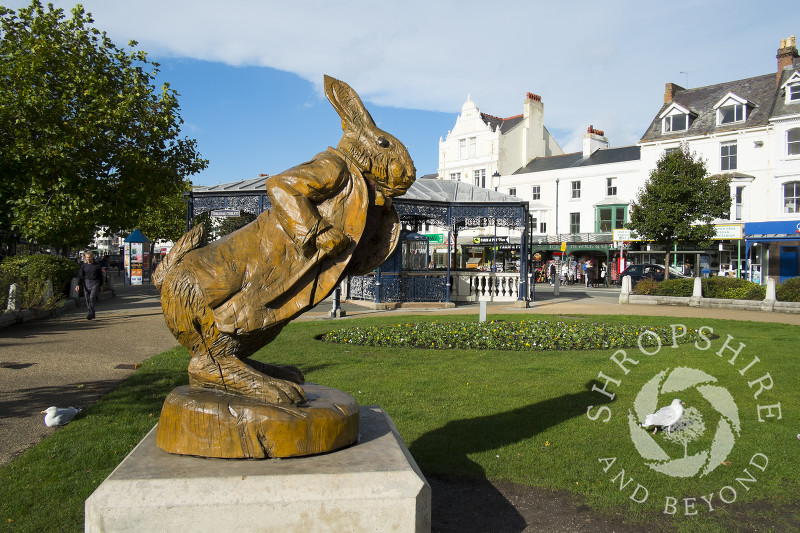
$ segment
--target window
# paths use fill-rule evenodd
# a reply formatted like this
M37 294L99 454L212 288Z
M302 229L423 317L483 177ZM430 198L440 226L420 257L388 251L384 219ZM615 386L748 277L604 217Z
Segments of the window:
M459 139L459 158L463 159L467 157L467 139Z
M794 128L787 131L787 151L788 155L800 155L800 128Z
M616 178L607 178L607 196L616 196L617 193Z
M678 150L678 148L676 147L671 147L673 148L669 148L665 149L665 155L668 155Z
M508 194L512 196L516 196L516 188L509 188Z
M474 185L478 187L485 188L486 184L486 170L484 169L474 170Z
M475 157L476 155L476 137L472 137L468 139L468 153L469 157Z
M606 206L598 208L597 209L596 233L610 233L615 229L623 229L626 222L626 206L622 205Z
M536 185L532 186L532 200L541 200L540 187L539 185Z
M786 214L800 213L800 182L790 182L784 184L784 208L783 212Z
M795 84L787 86L787 97L789 102L800 102L800 84Z
M678 114L674 115L670 115L663 118L663 129L664 133L683 131L688 130L688 116L685 114Z
M450 175L450 179L453 180L460 180L460 172L455 172L457 173L451 173Z
M576 199L580 199L581 197L581 182L579 181L572 181L571 184L571 198Z
M570 234L576 234L580 233L580 213L570 213Z
M737 145L736 140L732 142L727 142L721 143L721 170L736 170L737 166Z
M540 225L540 233L544 234L547 232L546 227L546 222L541 222Z
M538 231L538 220L535 216L531 218L531 223L530 225L532 233L537 233Z
M744 186L737 186L735 190L735 220L742 220L743 212L743 198Z
M720 125L745 121L745 106L742 104L735 104L733 105L721 106L718 110L718 124Z

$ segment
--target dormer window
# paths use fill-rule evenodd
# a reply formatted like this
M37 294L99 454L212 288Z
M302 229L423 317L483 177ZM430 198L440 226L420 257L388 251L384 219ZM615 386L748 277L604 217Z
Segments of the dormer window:
M748 101L732 93L728 93L725 97L718 102L714 107L717 117L716 122L718 126L745 122L747 118L749 103L751 108L752 106Z
M671 132L684 131L688 129L688 117L684 113L679 115L671 115L664 118L664 132Z
M741 104L735 104L733 105L720 107L718 112L719 114L719 124L726 124L738 122L743 122L745 119L745 106Z
M782 87L785 92L785 104L800 103L800 71L797 71L792 74Z
M662 120L662 133L666 134L678 132L687 131L690 126L691 119L693 114L687 109L677 104L672 104L659 116Z

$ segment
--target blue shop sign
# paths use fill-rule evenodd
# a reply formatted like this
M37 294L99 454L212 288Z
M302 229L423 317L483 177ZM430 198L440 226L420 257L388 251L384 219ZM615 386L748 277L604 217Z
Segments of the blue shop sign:
M745 237L748 238L758 236L776 236L800 238L800 220L793 220L789 221L782 221L760 222L745 223Z

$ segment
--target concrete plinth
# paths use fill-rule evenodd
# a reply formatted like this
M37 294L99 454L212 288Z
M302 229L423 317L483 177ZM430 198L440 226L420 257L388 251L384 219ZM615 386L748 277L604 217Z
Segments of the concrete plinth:
M169 454L156 446L154 428L85 502L85 532L192 531L282 532L430 531L431 497L430 487L405 446L390 418L378 407L360 407L360 441L351 447L327 454L290 459L244 460L209 459Z

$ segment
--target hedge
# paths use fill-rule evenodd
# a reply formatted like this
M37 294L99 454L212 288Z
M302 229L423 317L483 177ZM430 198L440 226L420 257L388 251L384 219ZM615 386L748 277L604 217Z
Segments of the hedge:
M763 300L766 296L766 287L743 279L728 277L710 277L701 279L703 297L708 298L752 300ZM694 278L683 278L657 282L651 279L644 279L637 283L632 292L639 295L670 296L690 297L693 293ZM800 278L792 278L776 286L776 300L786 302L800 302Z
M3 303L2 310L7 307L8 294L9 286L15 282L20 286L19 303L22 309L45 309L54 307L69 294L70 280L77 275L78 265L73 261L66 258L44 254L37 255L13 256L7 258L0 263L0 289L3 293L1 298ZM45 283L48 279L52 281L53 287L53 298L49 301L44 301Z

